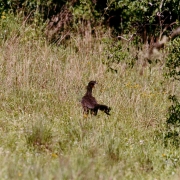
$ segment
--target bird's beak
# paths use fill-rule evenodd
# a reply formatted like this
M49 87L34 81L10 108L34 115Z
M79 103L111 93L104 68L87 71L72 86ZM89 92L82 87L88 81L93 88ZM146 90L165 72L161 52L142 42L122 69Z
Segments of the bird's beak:
M95 87L96 84L98 84L96 81L93 87Z

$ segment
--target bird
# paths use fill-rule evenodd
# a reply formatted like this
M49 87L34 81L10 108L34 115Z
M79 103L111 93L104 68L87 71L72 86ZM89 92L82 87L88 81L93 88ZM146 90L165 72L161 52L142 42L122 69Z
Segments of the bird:
M95 81L90 81L87 86L86 88L87 88L86 94L83 96L81 102L84 112L83 112L86 117L89 113L90 112L91 114L96 116L98 112L98 110L100 110L104 112L108 115L110 115L110 113L109 113L111 109L111 108L105 105L99 104L98 104L96 99L92 95L92 90L97 82Z

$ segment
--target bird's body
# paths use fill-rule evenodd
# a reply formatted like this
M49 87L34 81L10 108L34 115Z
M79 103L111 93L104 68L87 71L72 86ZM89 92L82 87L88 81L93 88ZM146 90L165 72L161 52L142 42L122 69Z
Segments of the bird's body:
M86 107L90 109L93 109L97 103L96 99L92 96L93 97L87 96L85 95L82 99L81 104L82 102L83 107Z
M110 108L108 106L104 105L98 104L95 98L95 97L92 96L92 90L96 83L96 81L90 81L88 84L87 88L87 92L86 93L83 97L81 101L82 106L85 114L88 114L90 110L91 114L96 115L97 115L98 110L104 111L107 115L111 115L108 113L110 112Z

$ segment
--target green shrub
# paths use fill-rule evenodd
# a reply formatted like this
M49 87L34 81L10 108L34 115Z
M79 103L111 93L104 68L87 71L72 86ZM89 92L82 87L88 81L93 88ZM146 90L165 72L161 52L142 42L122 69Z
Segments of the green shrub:
M165 138L165 146L167 146L169 144L176 145L174 146L179 147L180 141L180 103L177 97L177 95L170 95L169 99L172 101L172 105L169 107L168 116L166 121L167 129L166 127ZM173 80L180 80L180 38L176 38L170 43L169 48L169 53L168 55L166 64L167 70L166 76L171 78Z
M176 97L177 96L171 96L168 98L172 101L172 105L169 107L168 116L166 122L167 123L165 136L164 141L165 139L164 143L165 141L165 146L168 146L166 145L171 144L177 147L179 147L180 141L180 103Z
M109 39L104 39L104 43L106 44L105 49L105 56L108 58L102 62L107 65L108 71L117 72L117 70L116 66L121 62L125 62L128 66L132 68L134 66L136 59L136 57L134 57L134 54L130 52L129 45L128 43L126 46L126 44L119 40Z
M180 37L179 37L175 39L171 42L171 43L169 47L169 54L167 58L166 66L168 69L168 71L167 76L173 78L175 80L180 80Z

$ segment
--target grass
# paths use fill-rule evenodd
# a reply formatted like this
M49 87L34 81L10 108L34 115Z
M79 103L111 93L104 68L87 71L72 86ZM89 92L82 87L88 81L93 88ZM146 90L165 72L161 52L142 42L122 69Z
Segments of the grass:
M169 106L168 95L174 91L178 91L178 85L171 83L164 78L162 67L158 64L145 66L141 75L142 65L137 63L132 69L125 66L124 61L117 66L117 73L107 72L107 68L102 62L107 59L104 53L104 45L99 37L94 38L87 33L87 37L74 36L67 42L66 46L56 46L47 44L42 38L28 39L21 34L15 38L12 36L1 42L0 67L0 76L1 80L0 93L0 130L1 134L0 139L0 179L7 179L109 179L179 179L179 150L172 146L164 147L163 135L165 130L165 125L167 110ZM100 112L97 117L89 117L84 119L82 115L82 109L79 101L85 92L85 87L89 80L97 80L98 84L93 92L98 101L112 107L111 116L109 117ZM107 34L102 35L107 37Z

